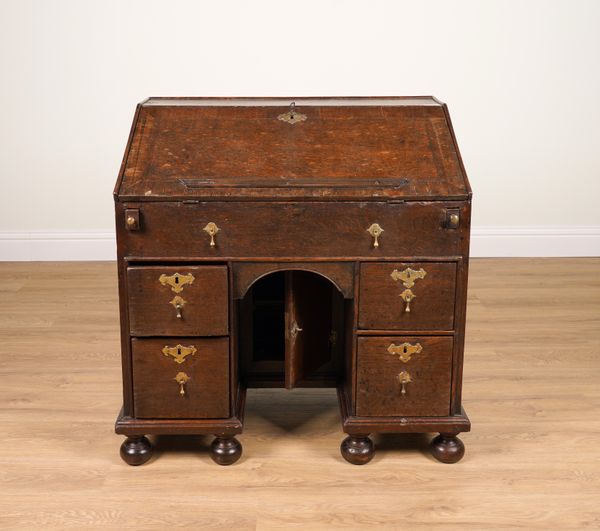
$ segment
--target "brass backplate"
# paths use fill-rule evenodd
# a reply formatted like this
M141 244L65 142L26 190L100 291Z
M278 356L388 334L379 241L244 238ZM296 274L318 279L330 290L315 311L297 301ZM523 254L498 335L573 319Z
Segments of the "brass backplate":
M171 356L177 364L181 364L184 362L187 356L193 355L198 351L194 345L186 346L179 344L173 347L166 346L162 349L162 353L166 356Z

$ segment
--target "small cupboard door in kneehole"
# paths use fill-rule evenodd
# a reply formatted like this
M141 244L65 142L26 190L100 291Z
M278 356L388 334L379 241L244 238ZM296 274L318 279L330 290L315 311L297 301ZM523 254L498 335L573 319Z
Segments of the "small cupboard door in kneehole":
M360 271L360 290L359 329L397 330L452 330L454 326L454 316L456 273L456 262L386 262L384 263L362 263Z
M385 337L358 337L357 391L356 412L357 416L448 416L450 409L451 377L453 338L449 336L389 336Z
M175 337L146 339L132 339L133 382L135 417L140 418L226 418L230 416L229 399L229 339L225 337L213 338Z
M228 279L226 266L184 266L132 266L127 269L130 329L133 336L175 336L179 335L198 336L216 336L228 334Z

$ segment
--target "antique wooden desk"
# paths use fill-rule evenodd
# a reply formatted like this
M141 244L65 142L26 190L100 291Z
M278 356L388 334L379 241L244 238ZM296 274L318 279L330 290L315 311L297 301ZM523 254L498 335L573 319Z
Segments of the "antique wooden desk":
M116 432L127 436L120 454L132 466L148 461L153 450L146 434L215 434L210 453L219 465L235 463L243 450L234 435L242 432L247 387L337 387L343 431L349 434L340 446L343 457L354 465L369 462L375 450L369 434L380 432L438 432L431 445L433 455L442 462L457 462L465 450L456 435L471 428L461 403L469 240L471 192L445 105L430 97L411 98L271 99L152 98L138 105L115 192L122 349L123 406L116 423Z

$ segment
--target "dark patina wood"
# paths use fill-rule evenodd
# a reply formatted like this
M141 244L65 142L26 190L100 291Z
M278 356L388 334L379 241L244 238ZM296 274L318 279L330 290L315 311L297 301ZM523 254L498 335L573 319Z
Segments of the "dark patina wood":
M132 339L134 402L134 413L136 418L226 418L230 417L229 396L229 344L227 338L168 337L157 339ZM174 358L163 353L163 348L167 346L173 348L178 345L196 348L195 353L186 356L180 364ZM182 389L176 378L179 373L184 373L189 379Z
M341 446L342 456L353 464L370 462L376 450L368 434L382 432L439 432L430 449L441 462L457 462L465 452L457 434L471 429L461 403L471 204L471 192L446 107L432 98L152 98L138 105L115 191L124 406L116 422L116 433L128 436L121 449L122 458L132 466L149 461L153 447L144 434L215 434L210 454L219 465L233 464L243 451L235 435L242 431L246 387L337 386L344 432L348 434ZM195 278L180 289L158 279L178 274ZM422 350L403 362L400 347L420 343ZM411 287L397 275L409 268L419 274ZM195 347L195 354L172 350L165 355L163 347Z
M406 417L427 416L449 416L452 352L452 338L436 336L392 336L390 337L359 337L358 344L357 393L356 410L357 416L402 416ZM412 354L405 363L397 354L390 353L389 348L393 344L397 351L402 351L401 345L408 344L407 350L415 346L420 346L420 352ZM409 375L410 379L404 386L405 393L403 395L399 377L401 373Z
M132 336L219 336L228 334L228 289L227 266L185 266L137 266L129 267L127 272L128 282L130 327ZM180 287L174 281L174 287L167 283L161 283L160 279L165 277L178 279L177 274L182 275L184 279L189 276L193 281Z
M417 330L421 329L436 330L452 330L454 323L456 272L456 263L388 262L384 263L365 263L361 264L359 328L364 329ZM392 274L409 270L424 272L424 277L415 279L414 285L408 288L402 280L395 280ZM409 290L413 298L408 304L401 295ZM407 304L410 311L406 312Z

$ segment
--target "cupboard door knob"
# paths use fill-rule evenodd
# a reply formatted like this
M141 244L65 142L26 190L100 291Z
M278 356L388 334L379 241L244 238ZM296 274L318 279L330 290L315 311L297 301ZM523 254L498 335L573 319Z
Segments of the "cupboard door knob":
M373 223L366 231L370 233L373 238L373 248L377 248L379 247L379 243L378 239L384 230L378 223Z
M292 324L290 331L291 338L294 339L296 338L297 334L303 330L302 328L298 326L298 323L294 321Z
M398 378L399 382L401 385L401 394L402 396L406 395L406 385L412 381L410 374L406 371L402 371L402 372L398 374Z
M179 384L180 388L180 389L179 393L181 397L185 396L185 385L190 379L190 377L184 372L180 372L175 376L174 380Z
M215 242L216 235L220 230L217 225L213 222L209 222L203 229L210 237L210 246L215 248L216 244L216 240Z

